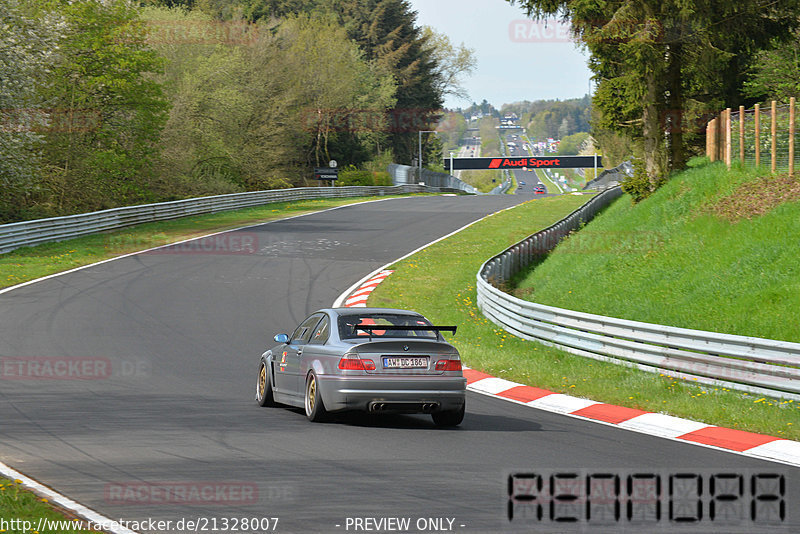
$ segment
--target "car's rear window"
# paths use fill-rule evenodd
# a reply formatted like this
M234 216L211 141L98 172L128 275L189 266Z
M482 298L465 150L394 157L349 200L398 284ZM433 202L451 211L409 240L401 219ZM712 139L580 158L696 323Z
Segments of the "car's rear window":
M340 316L338 320L340 339L356 339L372 337L412 338L439 339L435 331L427 330L423 327L431 327L431 323L421 316L390 314L354 314ZM408 327L408 329L400 329L384 330L380 329L370 330L361 329L356 325L387 325Z

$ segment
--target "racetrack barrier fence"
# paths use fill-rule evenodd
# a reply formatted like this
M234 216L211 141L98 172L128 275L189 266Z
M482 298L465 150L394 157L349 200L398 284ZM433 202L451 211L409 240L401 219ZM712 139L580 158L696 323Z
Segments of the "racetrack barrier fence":
M555 248L560 241L579 228L622 194L618 186L597 195L585 205L553 225L532 235L486 261L477 276L477 304L486 317L515 336L553 346L574 354L598 360L626 365L687 380L775 397L800 400L800 343L702 331L620 319L548 306L520 299L504 291L513 277Z
M159 221L194 215L207 214L273 203L324 198L338 198L403 194L427 192L458 192L458 189L423 186L416 184L393 186L308 187L237 193L134 206L129 206L88 213L19 222L0 225L0 254L25 246L31 246L46 242L59 241L149 222Z

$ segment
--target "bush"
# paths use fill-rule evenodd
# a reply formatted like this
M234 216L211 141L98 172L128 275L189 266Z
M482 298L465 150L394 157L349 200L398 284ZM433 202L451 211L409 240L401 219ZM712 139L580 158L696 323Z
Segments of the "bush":
M340 170L335 186L374 186L378 185L383 186L392 185L392 179L388 172L382 171L373 171L347 168Z
M644 162L640 159L633 159L633 167L634 169L633 176L625 178L621 184L622 190L631 196L634 203L638 203L648 197L667 181L662 178L653 184L644 167Z

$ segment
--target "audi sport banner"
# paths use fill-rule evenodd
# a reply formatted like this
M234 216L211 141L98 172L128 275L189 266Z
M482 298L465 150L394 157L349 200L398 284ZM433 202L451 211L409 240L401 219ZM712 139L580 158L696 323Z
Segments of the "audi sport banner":
M551 157L509 157L487 158L453 158L453 169L450 169L450 159L444 158L444 164L445 170L473 170L496 169L523 169L546 168L590 168L595 166L595 159L597 167L602 167L601 156L553 156Z

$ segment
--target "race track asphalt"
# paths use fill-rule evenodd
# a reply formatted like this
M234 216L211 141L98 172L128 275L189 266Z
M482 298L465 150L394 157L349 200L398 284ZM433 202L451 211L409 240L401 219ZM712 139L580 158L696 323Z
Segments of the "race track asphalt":
M0 294L0 461L111 518L132 521L157 519L173 521L168 531L179 532L178 520L217 521L218 532L224 519L280 517L277 532L355 532L354 518L410 517L413 532L422 518L423 531L445 531L426 518L451 518L453 532L533 531L532 523L509 523L507 516L507 474L540 470L637 470L660 473L725 471L786 474L786 495L799 496L797 469L688 444L656 438L469 393L465 422L457 429L436 429L428 416L386 416L346 415L326 424L310 424L298 409L257 407L253 399L259 354L271 345L273 334L288 331L311 311L330 305L341 292L375 269L478 218L527 200L518 196L404 198L361 204L244 229L214 240L135 255L66 274ZM40 379L43 369L60 366L69 376L58 380ZM557 531L571 531L569 525L557 524ZM746 524L748 531L768 531Z

